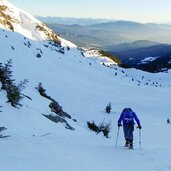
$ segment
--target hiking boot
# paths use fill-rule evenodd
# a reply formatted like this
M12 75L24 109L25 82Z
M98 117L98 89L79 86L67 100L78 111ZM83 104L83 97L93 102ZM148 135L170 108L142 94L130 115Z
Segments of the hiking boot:
M124 146L124 147L128 147L129 145L129 141L126 141L125 145Z
M134 144L130 143L128 148L131 149L133 149L133 145Z

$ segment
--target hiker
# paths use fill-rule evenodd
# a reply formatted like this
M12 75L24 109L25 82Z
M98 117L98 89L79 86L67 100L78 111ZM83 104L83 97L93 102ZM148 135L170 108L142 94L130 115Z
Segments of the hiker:
M118 127L122 126L123 123L123 125L124 137L126 141L125 143L125 147L127 147L131 149L133 149L133 136L134 126L135 122L134 124L134 118L138 126L137 128L141 129L142 128L139 120L135 113L133 112L131 108L125 108L122 112L118 121ZM122 125L121 123L122 121Z

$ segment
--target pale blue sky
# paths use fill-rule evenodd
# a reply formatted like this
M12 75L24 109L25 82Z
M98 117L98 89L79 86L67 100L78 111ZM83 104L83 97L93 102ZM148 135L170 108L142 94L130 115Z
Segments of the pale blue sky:
M145 22L171 22L171 0L24 0L7 0L28 12L34 15L49 16L73 17L82 18L80 17L87 18L89 17L94 18L100 18L117 19L121 19L134 21Z

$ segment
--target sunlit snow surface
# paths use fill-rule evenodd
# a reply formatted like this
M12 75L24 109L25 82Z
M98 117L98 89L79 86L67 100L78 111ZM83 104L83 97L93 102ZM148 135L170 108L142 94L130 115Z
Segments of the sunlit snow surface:
M170 134L171 130L171 124L166 123L167 118L171 118L171 71L164 73L153 74L132 69L125 70L116 66L111 68L101 65L96 62L91 61L91 66L89 60L83 57L75 45L62 39L62 47L64 47L64 54L57 52L58 48L49 45L42 34L35 30L36 35L32 33L33 27L28 23L36 20L31 17L27 16L28 22L25 26L30 33L22 32L23 28L15 27L18 31L14 32L6 30L2 25L0 31L0 62L6 63L8 59L13 59L13 74L16 83L24 79L30 80L23 93L33 99L31 100L24 98L22 102L23 107L18 109L12 107L7 102L5 90L0 92L2 111L0 114L0 126L4 126L8 129L1 134L6 135L12 135L8 138L0 139L0 171L54 171L58 170L65 171L129 171L171 171L171 138ZM128 150L123 147L124 143L122 127L120 130L117 148L115 147L117 132L117 121L121 112L124 107L131 107L137 114L142 124L141 139L141 150L139 143L139 130L135 128L134 137L134 150ZM41 114L51 114L49 106L50 101L40 96L35 87L41 82L46 90L47 94L53 97L63 108L63 110L70 114L77 122L67 119L67 120L75 129L74 131L68 130L61 124L53 123ZM88 129L86 123L88 121L94 121L98 124L103 121L111 123L110 139L106 139L101 133L97 135ZM105 107L110 101L112 105L112 113L107 115L104 111ZM23 16L23 12L13 6L16 16ZM40 59L35 56L40 52L40 48L42 52ZM29 41L31 46L27 47ZM41 36L38 40L37 35ZM67 47L71 48L68 51Z

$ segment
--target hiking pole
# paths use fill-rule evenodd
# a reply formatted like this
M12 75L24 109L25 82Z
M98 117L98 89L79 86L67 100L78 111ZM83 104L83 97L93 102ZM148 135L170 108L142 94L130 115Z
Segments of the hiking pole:
M117 148L118 140L119 135L119 131L120 127L118 125L118 128L116 140L115 148Z
M140 150L141 148L141 129L139 129L139 140Z

